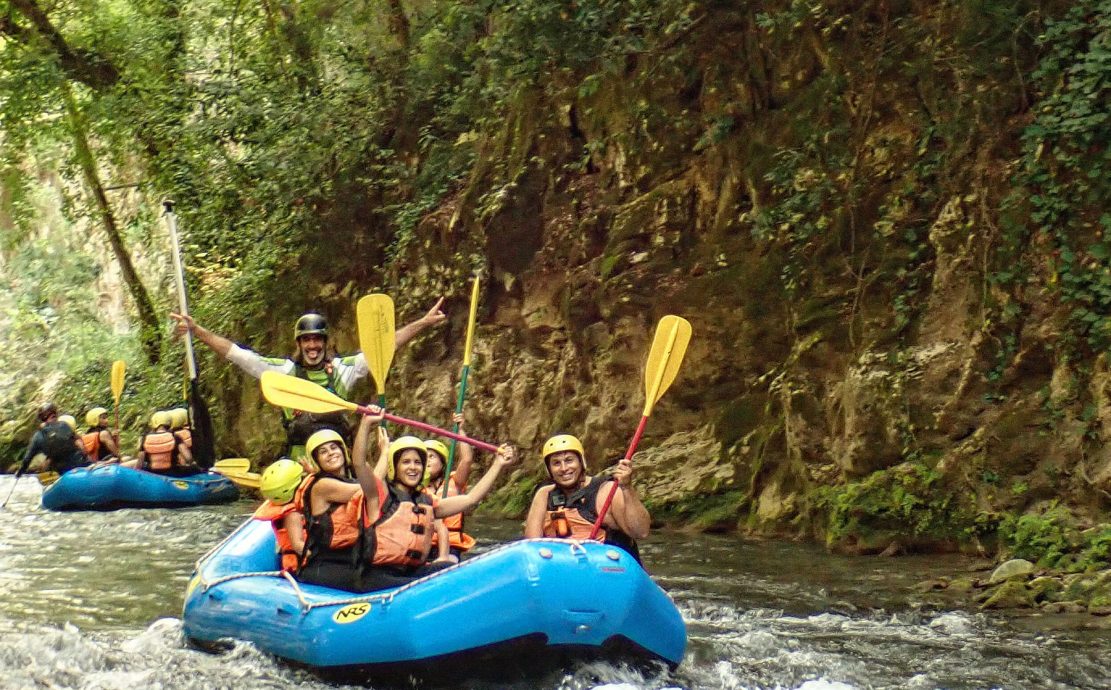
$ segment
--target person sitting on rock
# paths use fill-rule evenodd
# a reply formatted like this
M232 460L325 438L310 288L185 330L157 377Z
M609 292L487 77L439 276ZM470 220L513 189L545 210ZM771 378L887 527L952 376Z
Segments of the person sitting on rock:
M579 439L569 434L560 434L550 437L543 446L542 457L547 473L554 483L538 488L526 518L524 538L552 537L587 540L614 481L619 485L598 535L602 542L622 547L639 562L640 558L636 540L647 537L650 530L650 517L632 483L632 464L623 458L612 471L612 479L589 476L583 446Z

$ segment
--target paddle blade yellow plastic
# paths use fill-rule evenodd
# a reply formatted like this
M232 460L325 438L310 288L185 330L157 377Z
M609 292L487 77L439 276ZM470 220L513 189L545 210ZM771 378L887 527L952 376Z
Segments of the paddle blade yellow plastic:
M111 392L118 405L123 389L126 370L126 364L124 360L117 360L112 364L111 375Z
M471 361L472 345L474 332L476 324L477 311L480 283L479 278L477 275L473 281L465 343L463 366L468 366Z
M656 330L645 370L645 384L646 400L643 416L648 416L654 405L673 382L679 370L691 337L692 330L689 321L674 315L667 315L660 320Z
M384 395L386 379L394 355L395 343L395 311L393 301L388 295L377 293L363 296L357 303L357 318L360 346L366 359L368 368L376 386L376 390L379 395Z
M247 458L226 458L216 461L213 465L211 469L220 472L227 471L242 472L246 472L250 471L251 465L251 461Z
M313 382L273 371L268 371L261 374L260 383L264 398L273 405L314 413L326 413L341 410L355 410L358 406L341 398Z
M260 488L260 484L261 474L247 471L240 471L220 468L214 464L212 470L226 477L239 487L243 488L256 490Z

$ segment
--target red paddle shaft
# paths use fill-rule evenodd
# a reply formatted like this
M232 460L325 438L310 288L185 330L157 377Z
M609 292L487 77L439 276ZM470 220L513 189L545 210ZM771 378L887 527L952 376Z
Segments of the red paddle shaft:
M605 501L592 528L591 532L588 538L592 540L596 539L598 533L607 514L619 486L616 478L612 483L609 492ZM631 460L637 446L644 432L648 418L646 414L641 419L639 424L624 457L625 460Z
M384 418L397 424L423 430L441 436L454 439L459 442L467 444L478 449L493 453L497 453L498 447L492 444L428 424L394 415L390 413L383 413ZM368 406L358 405L356 410L365 415L378 414Z

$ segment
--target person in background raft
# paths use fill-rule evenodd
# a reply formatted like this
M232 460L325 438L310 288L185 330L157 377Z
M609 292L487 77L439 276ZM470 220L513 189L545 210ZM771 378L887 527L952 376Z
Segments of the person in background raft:
M101 407L95 407L86 412L85 421L88 428L81 438L85 452L93 462L99 462L108 461L119 456L118 438L113 434L108 425L108 410Z
M427 468L424 481L426 494L439 497L443 497L444 473L449 453L448 445L437 439L429 439L424 441L427 453ZM448 496L455 496L465 493L474 456L473 448L467 444L457 443L456 448L457 461L448 480ZM457 560L475 545L475 539L464 532L464 513L458 513L442 520L448 534L450 554ZM465 435L463 413L456 413L453 417L453 422L459 425L458 432ZM440 540L439 529L433 538L433 546L438 547Z
M45 455L48 463L46 470L62 474L73 469L90 465L83 446L74 429L59 419L58 409L52 402L42 404L36 414L40 422L40 427L33 436L20 466L16 473L17 478L24 474L35 457L40 454Z
M169 411L158 411L152 414L150 421L150 430L141 437L138 456L138 467L154 473L172 476L187 476L203 472L203 470L193 463L191 453L170 430L172 419Z
M328 325L323 315L312 313L305 314L296 321L294 332L296 351L291 358L264 357L200 326L190 316L171 313L171 317L176 320L175 333L180 336L191 330L200 341L256 379L265 371L271 370L309 380L346 399L356 383L368 374L366 359L362 353L345 357L331 356L328 351ZM299 461L305 456L304 445L309 435L322 428L332 428L348 439L350 430L344 413L312 414L283 409L283 423L287 432L287 456ZM423 316L395 332L395 348L404 345L424 329L445 322L446 316L440 309L443 302L443 297Z
M516 461L516 451L507 444L501 445L491 466L470 492L442 499L429 496L420 489L426 472L427 452L423 440L406 435L391 443L379 417L368 415L361 422L354 442L353 463L362 491L358 525L359 539L356 547L358 577L350 591L369 592L400 586L450 566L454 562L443 557L432 564L426 562L431 551L433 522L472 509L489 493L502 470ZM376 427L380 465L385 455L388 483L378 477L367 461L369 453L369 435L371 427ZM447 555L441 542L441 554Z
M175 437L187 448L192 452L192 442L191 429L189 425L189 414L187 409L178 407L169 411L171 418L171 430Z
M650 517L632 483L632 464L621 458L612 472L612 479L589 476L582 442L573 435L561 434L549 438L542 448L543 462L553 484L540 487L535 495L526 520L524 538L553 537L586 540L610 490L611 482L616 481L619 487L603 522L599 535L604 543L620 546L640 562L639 551L635 540L647 537L650 529Z

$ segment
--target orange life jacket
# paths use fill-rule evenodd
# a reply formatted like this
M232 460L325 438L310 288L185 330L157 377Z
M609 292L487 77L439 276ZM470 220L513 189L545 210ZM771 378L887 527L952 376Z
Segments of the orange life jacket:
M473 548L476 542L472 536L464 532L464 516L462 512L441 519L449 531L449 546L461 552L465 552ZM455 477L455 472L451 472L448 488L448 497L460 495L464 492L465 487L459 487ZM435 498L442 495L442 483L440 487L428 487L424 490L428 495ZM432 547L438 546L438 535L433 530Z
M162 471L171 469L176 458L176 452L177 440L171 432L152 432L145 435L141 446L146 455L147 467L154 471Z
M347 503L331 503L325 512L320 515L311 515L311 492L317 481L325 477L347 482L352 480L317 473L312 475L303 480L296 493L293 502L297 509L304 517L306 528L304 563L314 560L323 560L355 563L353 549L360 540L359 517L363 503L363 494L358 490Z
M253 514L254 519L270 522L275 534L281 559L281 571L297 572L300 555L295 549L290 537L288 529L284 527L284 519L287 515L297 513L297 506L291 501L281 504L276 504L267 499Z
M90 458L95 460L99 459L100 437L100 428L93 428L81 436L81 439L86 453Z
M175 437L186 447L192 449L192 442L191 431L188 427L184 427L174 432Z
M363 528L363 542L360 556L361 562L379 566L389 565L415 568L425 563L431 550L433 534L434 507L435 499L422 492L412 495L404 495L392 485L376 478L380 510L380 515L374 523L370 522L368 513L363 509L360 522Z

